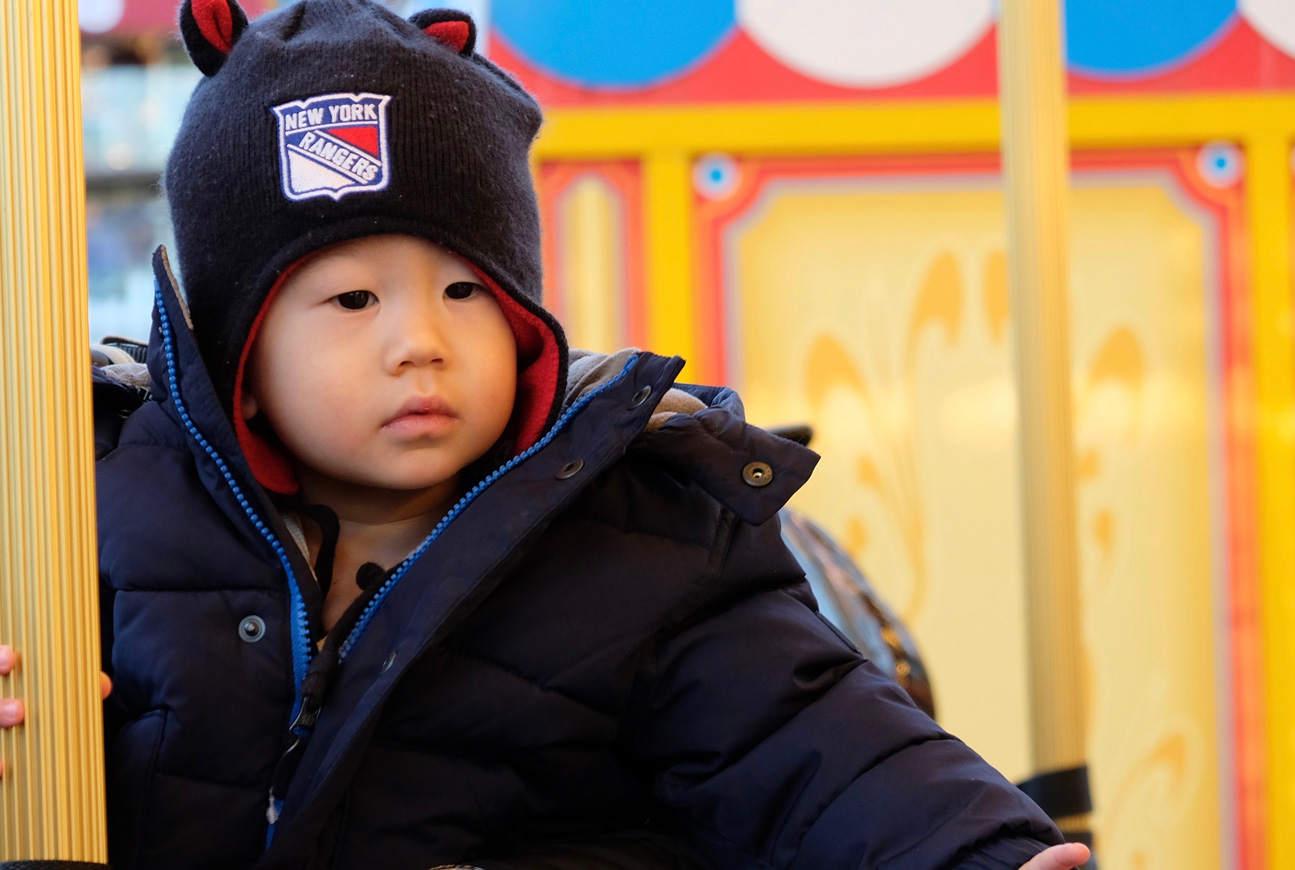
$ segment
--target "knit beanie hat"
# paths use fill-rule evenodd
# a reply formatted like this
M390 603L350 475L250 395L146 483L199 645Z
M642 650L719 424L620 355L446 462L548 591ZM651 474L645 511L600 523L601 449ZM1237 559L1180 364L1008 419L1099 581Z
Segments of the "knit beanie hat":
M204 75L193 92L163 176L174 229L181 279L196 339L217 393L260 483L277 492L294 492L297 484L280 446L249 429L238 412L244 365L260 318L278 286L301 260L327 246L363 236L392 233L419 237L442 246L466 261L495 295L517 340L519 376L511 434L518 451L532 444L557 418L566 374L567 343L555 318L541 306L540 222L527 154L543 118L536 102L505 73L474 51L475 27L469 15L453 10L426 10L405 20L370 0L302 0L251 22L234 0L184 0L179 26L188 54Z

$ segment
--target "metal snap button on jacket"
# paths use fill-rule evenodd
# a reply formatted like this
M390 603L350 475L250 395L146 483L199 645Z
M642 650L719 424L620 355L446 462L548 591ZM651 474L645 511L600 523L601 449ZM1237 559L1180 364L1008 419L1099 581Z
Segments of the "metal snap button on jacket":
M575 475L582 469L584 464L582 460L574 460L567 463L559 469L555 476L558 480L565 480Z
M265 630L265 625L264 621L261 617L254 615L245 617L240 623L238 629L240 638L246 642L251 643L257 642L264 636Z
M644 386L633 396L630 402L630 408L638 408L651 394L652 390L651 386Z
M773 478L773 470L766 462L754 461L745 466L742 473L744 482L753 487L762 487L770 483Z

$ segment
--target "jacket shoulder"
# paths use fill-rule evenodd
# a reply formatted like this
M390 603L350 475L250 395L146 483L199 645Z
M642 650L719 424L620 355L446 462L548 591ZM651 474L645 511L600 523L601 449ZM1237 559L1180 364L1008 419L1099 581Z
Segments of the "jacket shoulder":
M116 447L125 421L149 399L150 392L147 386L147 373L140 379L135 365L122 365L102 366L95 365L91 367L95 455L96 459L100 459Z
M622 534L664 537L683 543L709 548L725 508L693 477L649 452L631 450L591 482L576 500L559 518L559 522L591 523L609 527Z
M716 404L691 414L673 414L635 440L625 458L654 462L692 481L719 503L748 523L760 525L775 516L788 500L809 478L819 458L814 452L798 443L771 433L745 421L736 395L726 390L721 393L732 397L731 404Z
M798 590L804 573L783 541L777 512L782 496L768 496L766 502L724 485L722 468L690 467L643 444L634 448L595 479L554 524L539 550L547 553L556 548L570 564L594 563L617 566L612 586L648 585L673 602L656 627L668 632L745 596L781 586Z

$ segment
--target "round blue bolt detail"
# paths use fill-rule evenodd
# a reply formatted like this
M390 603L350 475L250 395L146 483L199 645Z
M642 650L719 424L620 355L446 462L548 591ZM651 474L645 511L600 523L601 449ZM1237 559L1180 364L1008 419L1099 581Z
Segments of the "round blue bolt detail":
M1204 181L1211 186L1220 189L1232 187L1240 180L1243 170L1243 156L1241 150L1235 145L1229 142L1210 142L1201 147L1196 159L1197 168Z
M731 195L736 189L740 180L740 169L735 161L727 155L713 154L700 158L694 166L693 177L694 185L699 194L708 199L719 200Z

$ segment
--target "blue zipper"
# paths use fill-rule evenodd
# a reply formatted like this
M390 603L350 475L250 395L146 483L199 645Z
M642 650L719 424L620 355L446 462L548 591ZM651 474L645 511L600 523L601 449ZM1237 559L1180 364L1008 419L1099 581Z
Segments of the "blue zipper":
M504 475L549 444L561 431L569 421L595 398L624 379L637 363L639 355L635 354L629 358L623 368L616 376L593 391L583 395L562 414L542 439L485 477L460 499L424 540L397 568L378 590L365 608L339 651L339 662L344 661L368 626L376 609L399 581L417 560L444 531L446 527L488 488Z
M294 701L289 721L296 721L302 702L302 683L310 658L310 650L308 620L303 597L285 549L268 525L258 516L234 478L223 459L204 437L193 422L180 394L175 366L174 344L170 320L165 307L160 282L155 282L155 301L162 329L170 395L185 428L215 463L237 500L256 529L272 547L288 577L291 604L293 615L290 622L293 659Z

